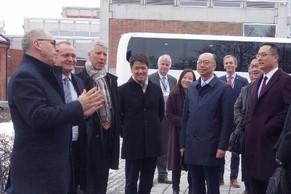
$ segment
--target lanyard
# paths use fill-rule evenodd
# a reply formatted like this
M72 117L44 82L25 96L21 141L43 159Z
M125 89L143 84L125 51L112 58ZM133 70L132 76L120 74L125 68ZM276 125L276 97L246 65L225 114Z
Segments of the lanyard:
M167 82L166 77L162 77L162 79L160 78L162 85L162 86L165 92L166 90L167 92L167 86L168 86L166 82L166 80Z

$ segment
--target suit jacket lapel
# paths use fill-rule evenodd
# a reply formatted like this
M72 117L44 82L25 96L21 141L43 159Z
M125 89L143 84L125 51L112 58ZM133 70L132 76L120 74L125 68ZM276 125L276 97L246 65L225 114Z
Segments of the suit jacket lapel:
M241 84L240 79L238 76L239 75L236 75L234 83L234 88L236 89L241 88Z
M79 82L78 84L75 77L76 76L72 74L71 78L72 76L72 83L74 87L75 91L76 91L78 96L82 93L82 89L80 85L79 86Z
M222 80L226 82L227 82L227 75L223 75L225 76L221 77L221 81Z
M168 75L168 78L170 90L171 92L175 86L175 83L173 79Z
M274 84L279 78L280 74L281 74L281 70L279 68L273 75L270 79L266 86L265 90L263 91L260 97L262 97L264 94L268 92L268 91Z

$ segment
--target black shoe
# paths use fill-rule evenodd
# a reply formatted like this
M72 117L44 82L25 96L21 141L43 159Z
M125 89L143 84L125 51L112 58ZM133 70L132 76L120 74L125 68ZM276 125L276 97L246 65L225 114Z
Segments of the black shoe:
M193 188L189 187L188 194L193 194L192 189Z
M166 177L164 178L158 178L158 183L171 184L172 184L172 181L170 180Z
M179 190L173 190L173 194L179 194Z

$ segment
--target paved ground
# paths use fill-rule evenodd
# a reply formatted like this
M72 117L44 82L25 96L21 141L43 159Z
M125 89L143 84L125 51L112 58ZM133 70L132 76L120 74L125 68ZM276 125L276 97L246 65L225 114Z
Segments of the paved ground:
M125 177L124 172L125 166L125 162L124 160L120 160L120 170L110 171L110 174L108 186L108 190L107 194L124 194ZM226 155L225 173L224 175L225 185L221 186L220 189L220 193L223 194L239 194L243 193L244 189L243 183L240 180L241 188L237 189L232 187L231 188L228 180L229 180L230 169L229 165L230 161L230 154L228 151ZM153 186L151 194L172 194L172 185L167 184L163 184L157 183L157 173L156 171L154 182L154 186ZM180 194L188 194L188 192L187 173L183 171L182 175L181 176L181 182L180 187L181 191ZM8 132L12 132L7 134L13 134L13 129L12 131L13 126L11 122L9 123L1 123L1 128L0 132L3 132L3 129L6 129L6 132L4 130L4 133ZM171 178L171 172L169 172L169 176L167 177ZM241 176L239 173L239 181Z
M108 186L108 194L124 194L125 176L124 174L125 164L124 160L120 160L120 169L115 171L110 171L110 174ZM225 172L224 177L225 183L224 185L220 187L220 193L223 194L242 194L244 190L244 188L243 184L240 180L241 175L239 173L239 182L241 186L241 188L234 188L230 186L229 179L230 169L229 165L230 161L230 154L231 153L227 152L226 157ZM172 185L168 184L161 184L157 182L157 171L155 174L154 185L152 189L151 194L172 194ZM187 172L183 172L181 176L180 191L181 194L188 194ZM171 178L171 172L169 172L169 178Z

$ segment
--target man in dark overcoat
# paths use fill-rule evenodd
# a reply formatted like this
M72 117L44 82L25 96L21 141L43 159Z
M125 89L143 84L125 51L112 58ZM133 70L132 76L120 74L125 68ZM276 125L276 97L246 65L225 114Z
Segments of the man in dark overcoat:
M71 189L72 168L70 151L72 130L71 126L75 123L82 122L84 117L89 116L103 105L99 100L103 98L95 89L87 92L84 91L76 100L66 104L64 96L62 80L62 68L55 65L58 48L52 35L48 32L41 29L35 29L25 34L22 41L22 46L24 54L22 61L19 67L13 75L9 83L8 90L8 101L15 132L14 144L11 159L11 172L10 176L11 184L9 190L13 193L68 193Z
M122 132L123 141L122 144L121 157L126 160L125 175L126 179L125 194L150 194L153 183L153 179L158 156L162 155L161 128L161 121L164 116L164 101L162 92L159 86L151 82L148 78L148 70L149 62L147 57L143 54L138 54L131 56L130 61L132 76L128 82L119 87L120 101L122 120L123 127ZM139 178L139 188L137 188L137 182Z
M276 160L279 165L283 166L287 170L289 177L289 182L291 185L291 178L290 180L291 172L291 156L290 158L291 152L291 107L290 105L286 119L284 124L284 128L279 140L276 145L275 148L276 152L277 150L276 156Z
M119 162L120 142L120 119L118 98L117 77L114 75L107 72L105 67L107 60L107 47L102 41L98 41L92 43L88 53L88 58L86 61L84 70L77 75L84 81L85 89L97 88L102 94L104 98L104 106L87 119L85 124L86 132L85 134L80 134L82 137L81 148L83 155L81 162L81 178L80 183L81 189L85 191L85 193L106 194L109 174L109 169L118 169Z
M245 139L245 144L244 167L246 175L250 178L250 193L265 193L267 188L269 178L271 177L277 167L275 159L275 153L273 149L282 131L285 119L291 100L291 76L279 69L278 66L279 58L280 54L279 49L275 44L269 43L264 43L260 48L257 55L259 68L265 73L253 83L252 90L249 97L247 110L244 121Z
M197 70L201 77L192 84L188 88L184 103L184 108L182 118L182 126L180 138L180 145L182 154L184 154L185 162L189 167L189 171L192 179L192 192L199 194L206 194L205 181L207 184L207 193L215 194L219 194L219 170L228 147L228 143L233 124L233 103L229 103L234 101L231 87L217 77L214 73L216 66L216 58L214 54L210 53L204 53L199 56L197 63Z

